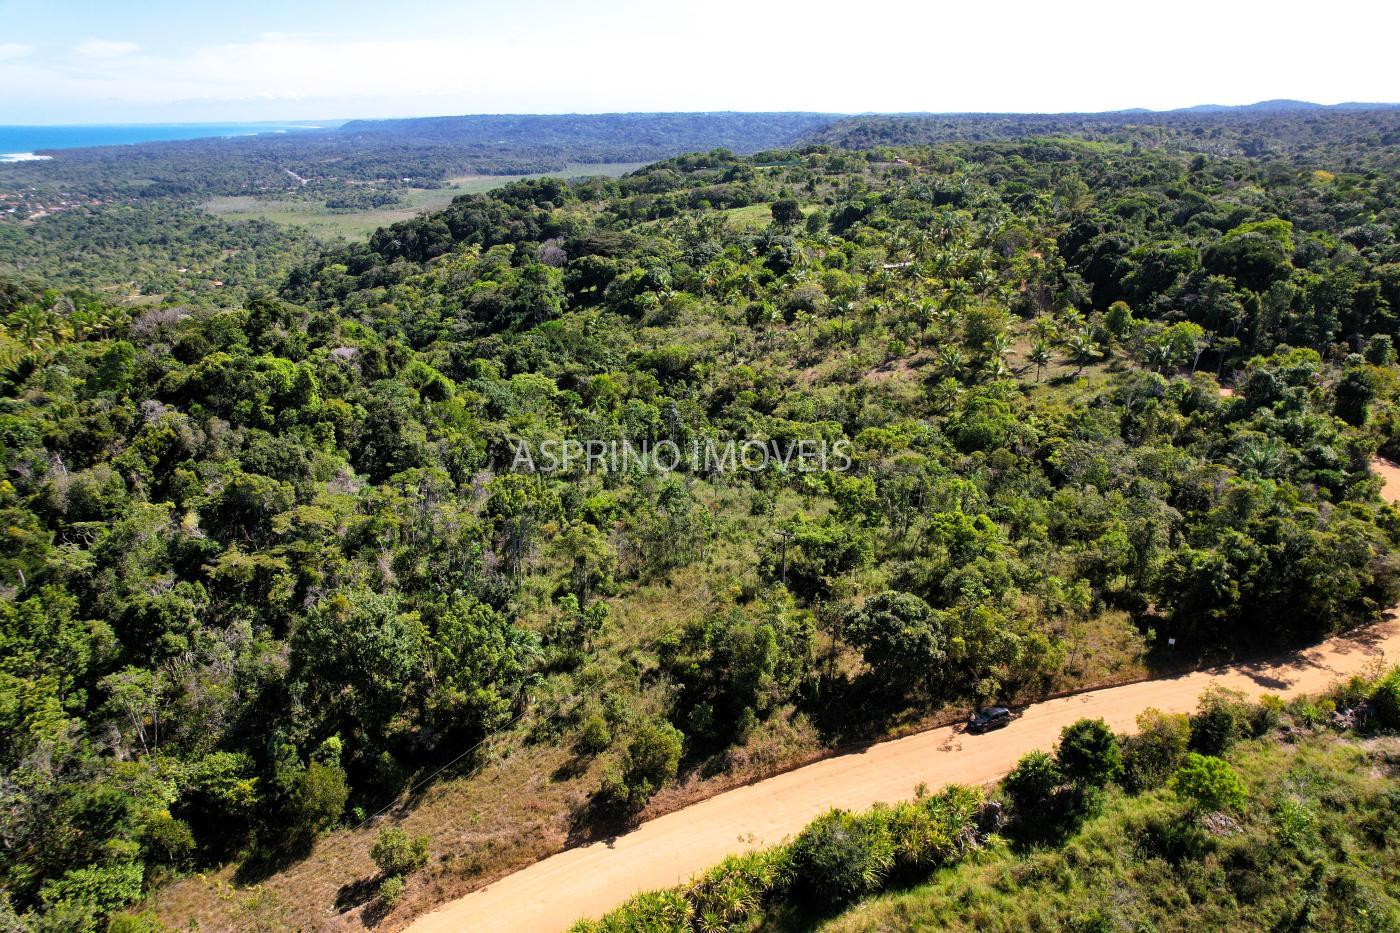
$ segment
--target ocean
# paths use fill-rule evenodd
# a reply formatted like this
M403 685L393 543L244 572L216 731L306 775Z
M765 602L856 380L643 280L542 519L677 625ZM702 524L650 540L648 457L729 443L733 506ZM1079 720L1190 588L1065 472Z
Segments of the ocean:
M40 150L139 143L212 137L226 137L268 133L282 133L339 126L340 121L323 121L289 122L233 123L138 124L34 126L0 126L0 161L14 161L27 157Z

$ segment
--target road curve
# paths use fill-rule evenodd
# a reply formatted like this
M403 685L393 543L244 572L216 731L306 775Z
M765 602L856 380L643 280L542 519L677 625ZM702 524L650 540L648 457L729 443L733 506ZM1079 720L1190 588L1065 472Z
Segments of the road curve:
M965 735L953 728L938 728L821 761L716 796L648 822L616 839L563 851L421 916L408 929L414 933L460 932L557 933L579 918L602 915L639 891L675 886L733 853L774 844L794 834L829 806L857 809L911 797L920 782L934 789L949 783L984 784L1001 778L1025 752L1052 747L1063 727L1083 717L1102 718L1117 732L1133 731L1137 715L1151 706L1166 712L1192 712L1202 691L1213 684L1241 690L1255 697L1268 692L1284 696L1321 691L1340 678L1365 671L1380 660L1390 664L1400 660L1400 623L1394 613L1383 623L1285 656L1089 692L1036 704L1005 729L982 736Z

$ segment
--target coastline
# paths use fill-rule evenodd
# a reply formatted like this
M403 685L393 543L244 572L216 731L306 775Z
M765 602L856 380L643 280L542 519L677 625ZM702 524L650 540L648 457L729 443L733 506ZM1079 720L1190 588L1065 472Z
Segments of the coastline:
M31 161L44 158L41 154L57 150L100 148L154 143L272 135L280 136L330 129L338 126L341 120L288 122L262 121L221 123L121 124L21 125L0 124L0 162Z

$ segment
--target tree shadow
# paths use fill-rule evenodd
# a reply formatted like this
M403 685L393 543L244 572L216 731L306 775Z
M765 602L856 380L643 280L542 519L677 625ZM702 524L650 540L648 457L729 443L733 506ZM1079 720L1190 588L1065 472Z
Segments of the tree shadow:
M597 791L589 799L587 803L572 814L566 839L565 848L571 848L604 841L611 845L613 840L635 828L640 822L639 813L620 811L601 791Z
M338 889L334 903L335 909L338 913L344 913L364 904L373 898L377 892L379 879L377 875L366 878L362 878L343 885Z
M841 745L870 740L886 733L897 714L908 706L908 698L891 690L869 672L852 679L841 677L824 679L817 694L803 698L802 709L809 717L824 743Z
M240 886L257 884L286 869L310 855L315 843L315 836L307 837L298 835L277 845L258 844L238 866L233 877L233 882Z
M576 779L586 773L591 764L592 756L581 753L575 752L551 773L551 779L556 782Z
M367 928L374 928L380 925L388 916L393 908L380 899L376 898L367 905L361 914L361 921Z

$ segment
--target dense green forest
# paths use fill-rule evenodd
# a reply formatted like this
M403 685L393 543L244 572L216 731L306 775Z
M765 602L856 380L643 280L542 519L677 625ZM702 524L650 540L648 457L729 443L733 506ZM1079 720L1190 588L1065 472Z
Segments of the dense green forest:
M1400 728L1400 668L1374 683L1356 679L1325 697L1251 704L1229 691L1207 693L1193 717L1145 711L1134 736L1117 736L1099 720L1083 720L1066 727L1054 752L1025 755L988 802L980 789L952 786L910 802L854 814L836 809L818 818L786 845L727 860L679 889L645 893L598 921L580 921L573 932L753 930L911 930L1114 929L1389 930L1400 924L1400 902L1395 897L1400 846L1400 746L1376 733Z
M101 290L162 244L156 228L64 215L18 229L35 264L0 282L0 504L6 533L0 540L0 879L13 912L50 928L87 928L166 881L234 860L254 879L297 861L328 827L358 824L438 769L467 774L482 737L573 750L588 794L581 824L623 825L677 777L762 769L741 752L792 734L798 755L975 702L1018 699L1226 652L1294 645L1371 621L1400 594L1399 514L1381 502L1367 464L1377 450L1400 453L1395 342L1400 335L1397 151L1377 139L1386 116L1339 114L1321 142L1292 115L1221 132L1270 140L1261 152L1190 145L1202 125L1163 126L1171 145L1088 134L851 150L820 143L744 156L723 149L668 159L619 179L521 181L331 250L232 225L170 226L175 250L248 232L249 242L178 261L229 269L230 289L165 280L162 301L132 304ZM765 469L666 468L656 455L625 470L525 471L518 449L562 442L756 442L779 454ZM63 247L121 236L84 267L87 289L55 270ZM849 469L785 460L802 441L847 445Z
M0 163L0 192L30 187L79 193L82 197L151 199L176 196L276 192L342 193L368 183L390 188L410 182L432 183L463 174L523 174L561 170L569 163L642 162L720 146L744 153L790 145L834 119L817 113L639 113L635 114L478 116L352 121L336 128L229 138L210 138L48 151L49 160Z
M804 141L864 150L884 145L927 145L954 141L979 142L1036 137L1071 137L1222 156L1279 157L1294 160L1316 153L1336 168L1339 144L1352 152L1357 144L1368 150L1400 142L1400 107L1339 106L1326 108L1284 101L1234 108L1206 108L1160 113L1135 112L1078 114L1040 114L878 115L846 117L815 131Z
M170 199L134 205L116 204L93 210L66 211L27 226L0 222L0 254L5 268L25 280L61 287L82 283L87 289L116 299L159 301L163 298L208 300L225 306L246 300L250 289L266 289L316 248L305 236L264 221L231 223Z

